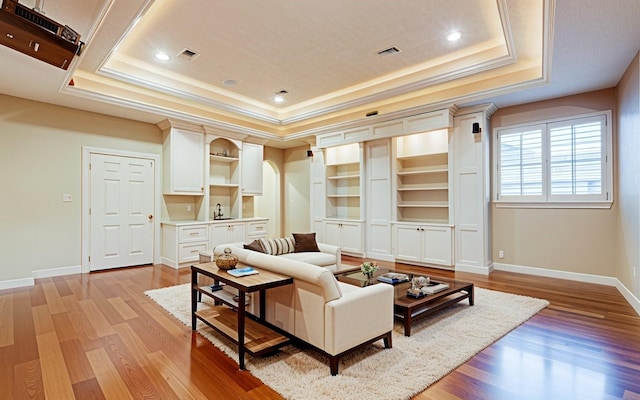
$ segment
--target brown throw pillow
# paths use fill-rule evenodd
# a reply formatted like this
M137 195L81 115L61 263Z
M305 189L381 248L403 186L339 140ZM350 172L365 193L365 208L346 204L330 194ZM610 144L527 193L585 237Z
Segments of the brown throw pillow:
M294 233L292 234L294 238L295 243L294 252L320 252L320 251L317 245L316 238L316 233L314 232L312 233Z
M259 252L264 253L264 250L262 246L258 240L255 240L251 242L251 243L243 245L244 249L246 249Z

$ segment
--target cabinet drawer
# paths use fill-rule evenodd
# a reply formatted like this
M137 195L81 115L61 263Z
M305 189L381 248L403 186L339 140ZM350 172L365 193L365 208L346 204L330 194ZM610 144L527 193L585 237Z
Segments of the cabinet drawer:
M268 225L267 221L258 221L254 222L248 222L247 225L247 236L267 237L267 233Z
M207 225L196 225L192 226L185 226L179 227L178 238L179 243L191 242L198 241L208 240L208 232Z
M202 242L200 243L188 243L179 245L179 263L188 262L199 261L199 255L201 251L207 251L207 242Z

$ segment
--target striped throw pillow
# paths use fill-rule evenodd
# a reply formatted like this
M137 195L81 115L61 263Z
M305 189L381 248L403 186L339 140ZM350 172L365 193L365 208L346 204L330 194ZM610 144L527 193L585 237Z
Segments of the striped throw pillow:
M266 254L275 255L290 253L294 252L295 246L293 239L294 238L287 237L283 238L279 238L269 239L259 238L260 242Z

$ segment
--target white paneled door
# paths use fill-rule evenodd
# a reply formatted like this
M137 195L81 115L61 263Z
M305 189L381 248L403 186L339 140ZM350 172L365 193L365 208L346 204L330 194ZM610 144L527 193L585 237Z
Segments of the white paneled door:
M153 263L154 223L154 160L92 153L90 161L90 271L129 266Z

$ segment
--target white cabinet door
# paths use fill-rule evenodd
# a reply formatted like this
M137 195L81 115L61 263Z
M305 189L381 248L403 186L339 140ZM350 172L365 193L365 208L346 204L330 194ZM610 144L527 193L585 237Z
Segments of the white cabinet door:
M393 229L394 255L395 259L412 262L448 266L453 265L452 248L452 230L451 226L407 224L394 224Z
M422 240L422 246L423 252L421 261L427 263L448 266L452 265L452 230L450 227L430 226L421 226Z
M224 223L217 223L211 224L210 231L210 249L213 250L217 245L224 244L229 242L228 224Z
M228 225L229 239L229 243L245 242L246 226L244 222L240 222L238 223L232 223Z
M203 133L172 128L164 133L163 154L164 169L163 178L163 190L165 194L204 194L204 137Z
M212 249L221 244L235 243L240 242L245 242L245 222L225 222L221 223L217 223L211 224L210 247Z
M341 244L342 251L349 253L355 253L359 254L363 252L363 247L362 243L363 233L362 224L355 222L344 222L340 224L341 230L341 238L342 246Z
M363 252L363 225L361 222L357 222L341 220L324 221L323 235L324 234L323 242L332 245L340 247L343 253L362 254Z
M242 180L242 195L262 195L263 190L262 186L263 178L262 170L263 160L263 147L264 146L250 143L243 143L241 162Z
M394 257L398 260L402 260L416 262L420 262L422 258L422 253L421 249L422 245L421 239L422 237L420 227L415 225L405 225L397 224L393 226L394 250Z
M324 224L324 240L323 238L324 243L329 244L335 246L342 247L341 238L341 232L340 223L335 221L325 221Z

